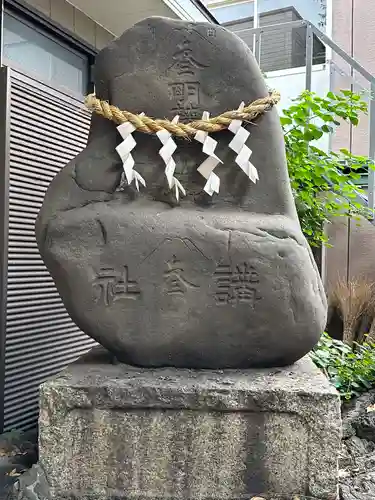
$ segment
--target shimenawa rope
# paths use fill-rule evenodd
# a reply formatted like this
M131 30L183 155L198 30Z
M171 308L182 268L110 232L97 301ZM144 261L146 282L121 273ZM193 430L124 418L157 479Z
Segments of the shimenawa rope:
M268 96L254 101L245 106L243 111L227 111L218 116L210 118L207 120L198 120L188 123L173 123L169 120L165 119L154 119L145 115L135 114L125 110L122 110L106 101L98 99L94 94L88 95L85 100L86 107L97 114L118 124L129 122L139 131L144 133L151 134L166 130L175 136L188 139L195 135L198 131L202 131L210 133L217 132L226 129L231 124L232 120L240 120L248 122L253 120L270 109L280 101L280 94L276 91L272 91Z

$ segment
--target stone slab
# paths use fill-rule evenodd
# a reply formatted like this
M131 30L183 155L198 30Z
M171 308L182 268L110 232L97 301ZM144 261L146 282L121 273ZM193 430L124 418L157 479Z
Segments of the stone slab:
M136 499L245 499L256 495L291 499L293 494L328 500L335 500L337 492L337 462L341 433L340 402L334 389L307 357L288 368L276 369L223 370L140 369L121 364L113 364L103 351L95 349L89 356L72 365L59 376L43 385L41 390L40 437L40 462L47 475L53 499L105 500Z

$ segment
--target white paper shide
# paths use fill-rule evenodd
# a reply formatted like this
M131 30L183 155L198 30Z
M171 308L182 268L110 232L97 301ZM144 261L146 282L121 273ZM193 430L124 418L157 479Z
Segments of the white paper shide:
M256 183L259 178L257 170L254 165L250 162L250 158L252 154L251 150L247 145L246 147L246 142L250 135L250 132L243 127L242 126L242 120L232 120L232 121L228 128L235 136L229 144L229 148L236 152L237 154L235 161L245 173L249 178L252 182ZM245 104L243 101L238 108L239 113L243 111Z
M173 155L177 148L177 145L173 139L171 133L164 129L156 133L157 136L163 145L161 149L159 150L159 154L162 158L166 166L165 169L165 173L170 190L171 189L175 188L175 196L178 202L181 193L184 195L186 195L185 189L174 175L176 164L173 158ZM172 123L177 124L180 116L175 116L172 121Z
M136 129L130 122L126 122L116 127L121 136L123 140L116 148L116 152L117 151L123 163L123 167L126 178L129 185L134 181L137 190L139 191L139 183L146 187L146 183L143 177L136 171L134 169L135 162L131 152L136 146L136 142L132 134ZM145 114L143 113L141 116Z
M223 162L216 156L214 152L217 146L217 141L208 135L208 132L202 131L198 131L194 138L203 145L202 150L209 157L203 161L197 170L207 181L204 187L204 191L208 193L211 197L215 192L219 194L220 183L220 179L213 171L217 165ZM209 120L209 114L206 110L202 116L202 120Z
M196 168L206 181L203 190L211 196L215 193L219 194L220 186L220 177L213 171L222 162L215 153L218 142L211 137L208 132L199 130L193 138L202 144L202 150L208 157ZM235 162L244 172L252 182L256 183L259 178L257 170L250 160L252 152L246 143L251 133L242 126L243 120L233 119L227 129L235 135L229 144L229 148L236 153ZM126 122L116 127L123 140L116 149L123 163L124 172L129 186L134 181L137 190L139 191L139 184L146 186L145 180L134 168L135 162L131 153L136 146L136 142L132 134L137 129L130 122ZM178 147L171 133L164 128L156 133L162 145L159 154L165 164L165 174L170 190L174 189L176 199L179 201L181 195L186 195L186 191L175 176L176 163L173 156ZM203 111L202 120L209 120L209 112ZM245 104L242 102L238 109L239 113L243 111ZM175 116L171 123L177 124L180 116ZM138 116L144 116L143 112Z

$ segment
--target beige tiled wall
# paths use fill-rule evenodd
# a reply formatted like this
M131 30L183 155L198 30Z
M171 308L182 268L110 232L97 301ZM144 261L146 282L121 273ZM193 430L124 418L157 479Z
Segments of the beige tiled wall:
M327 249L326 268L326 289L329 294L335 287L339 279L346 279L347 275L351 279L366 278L371 282L375 282L375 226L370 222L364 219L357 220L353 219L348 224L348 218L344 217L335 217L329 225L328 232L331 247Z
M373 75L375 74L375 0L333 0L333 32L332 36L334 41ZM363 115L359 127L355 127L350 137L350 127L346 125L339 128L333 138L332 144L335 149L343 147L348 148L351 143L353 154L368 155L369 149L368 119ZM332 79L332 88L336 91L343 88L349 88L352 82L349 76L341 75L335 72ZM369 89L368 83L358 74L354 71L354 91L358 92L364 89ZM350 67L337 55L333 53L333 60L344 72L350 75Z
M326 287L328 294L335 286L339 278L347 278L354 279L365 277L371 282L375 282L375 226L366 220L352 220L349 225L347 218L335 217L328 226L328 233L332 247L327 250L326 259L327 278ZM333 0L333 40L371 73L375 75L375 0ZM332 139L332 145L335 150L343 147L348 149L352 146L353 154L368 155L369 148L368 120L362 116L359 127L353 128L352 135L348 124L343 124L337 129ZM350 88L352 81L347 76L334 73L331 87L336 91L345 88ZM337 55L333 54L333 60L341 69L350 75L350 67ZM366 83L358 74L354 73L355 82L354 89L357 93L361 86L367 87Z
M91 19L82 12L69 3L64 0L27 0L27 3L55 22L62 26L65 29L75 34L86 42L99 50L109 43L113 39L114 35Z

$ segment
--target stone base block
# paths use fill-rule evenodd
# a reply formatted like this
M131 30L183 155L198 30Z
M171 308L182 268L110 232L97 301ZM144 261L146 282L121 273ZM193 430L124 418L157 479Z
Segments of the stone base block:
M200 499L231 500L248 499L253 496L292 499L293 495L329 500L337 499L337 463L341 434L340 405L338 395L307 357L289 368L236 371L198 371L174 369L139 369L121 364L113 364L104 352L95 350L91 354L72 365L60 375L42 386L40 424L40 460L51 487L52 499L90 500L151 499L191 500Z

